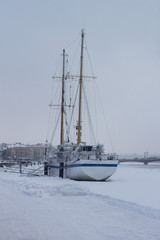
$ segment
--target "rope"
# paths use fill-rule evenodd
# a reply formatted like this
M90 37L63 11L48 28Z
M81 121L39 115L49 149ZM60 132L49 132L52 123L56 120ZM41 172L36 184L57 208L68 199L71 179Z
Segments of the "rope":
M102 113L105 125L105 126L107 133L108 136L110 140L112 150L114 150L114 147L112 139L111 134L108 127L107 121L105 116L102 102L100 92L99 94L99 89L97 85L96 90L97 88L98 97L100 101L100 105L102 109Z
M88 49L87 44L85 39L84 38L86 49L86 51L88 56L90 67L92 72L92 76L94 76L93 68L92 65L91 60Z
M98 130L97 117L97 111L96 98L95 84L95 80L94 83L94 99L95 113L95 121L96 133L97 143L98 141Z
M68 131L70 131L71 123L73 118L74 108L75 107L73 107L70 120L69 124ZM78 93L79 85L78 85L75 97L73 106L75 106L76 101L77 99Z
M55 132L57 128L60 117L61 113L60 115L60 112L57 120L56 125L51 137L50 143L51 145L55 134Z
M88 104L86 94L83 86L82 84L82 88L83 90L86 103L87 111L90 123L89 127L90 129L91 137L91 141L96 142L94 132L92 123L90 114ZM93 136L93 140L92 138Z
M78 45L76 50L71 64L70 71L68 72L71 72L72 67L76 57L78 50L80 46L80 42L82 41L79 41Z

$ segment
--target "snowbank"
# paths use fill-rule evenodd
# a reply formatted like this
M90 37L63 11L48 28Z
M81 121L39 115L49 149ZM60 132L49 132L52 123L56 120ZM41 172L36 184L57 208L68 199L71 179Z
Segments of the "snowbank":
M134 240L148 239L158 240L160 233L160 208L158 201L160 202L160 191L158 187L160 180L160 168L156 166L139 166L135 165L131 166L125 165L120 165L117 172L108 182L80 182L44 176L40 177L30 177L4 172L0 169L0 240L49 240L53 239L58 240L67 240L71 239L82 240L89 240L87 239L98 240L104 239L111 240L117 240L121 239Z

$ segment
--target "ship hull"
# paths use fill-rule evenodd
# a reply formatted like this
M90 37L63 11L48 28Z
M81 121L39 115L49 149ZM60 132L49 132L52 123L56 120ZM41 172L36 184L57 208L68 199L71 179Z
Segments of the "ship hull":
M117 167L118 161L116 160L97 161L95 160L96 161L91 160L91 161L80 160L78 163L70 165L67 169L66 172L66 177L67 177L74 180L96 181L103 181L107 179L112 176L115 172Z
M79 160L78 162L71 164L69 164L65 165L64 173L64 177L74 180L87 181L104 181L110 177L115 173L117 168L118 162L117 160L106 160L102 161L92 160ZM48 175L55 176L59 176L59 165L57 164L55 165L51 165L49 166L50 170L50 174Z

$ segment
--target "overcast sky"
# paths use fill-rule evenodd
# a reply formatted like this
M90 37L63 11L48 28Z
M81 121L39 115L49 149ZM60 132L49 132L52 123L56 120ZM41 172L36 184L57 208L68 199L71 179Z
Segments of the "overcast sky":
M104 106L105 115L107 119L107 124L113 139L115 150L118 153L142 153L146 151L150 153L160 153L160 0L154 0L66 0L26 0L0 0L0 117L0 142L15 143L13 142L32 143L44 142L46 138L49 111L51 80L51 76L53 76L62 49L74 39L79 36L80 31L84 26L86 34L87 43L92 61L92 65L99 84L99 89ZM99 132L100 136L100 140L104 143L107 151L107 137L102 123Z

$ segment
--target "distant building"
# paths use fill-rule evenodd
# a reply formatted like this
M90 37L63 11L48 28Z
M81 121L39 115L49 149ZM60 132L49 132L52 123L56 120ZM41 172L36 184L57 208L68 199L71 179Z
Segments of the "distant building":
M3 159L3 149L1 144L0 147L0 160Z
M30 146L32 149L34 153L34 160L40 160L44 159L46 146L43 144L35 144L37 145L32 145Z
M25 160L29 159L30 160L34 160L34 153L32 148L28 145L24 145L20 143L17 143L13 145L9 145L4 151L4 159L10 159L21 160Z
M15 143L17 144L9 145L3 150L3 155L4 159L24 160L34 160L38 161L44 159L46 146L45 144L27 145L22 144L20 143Z

